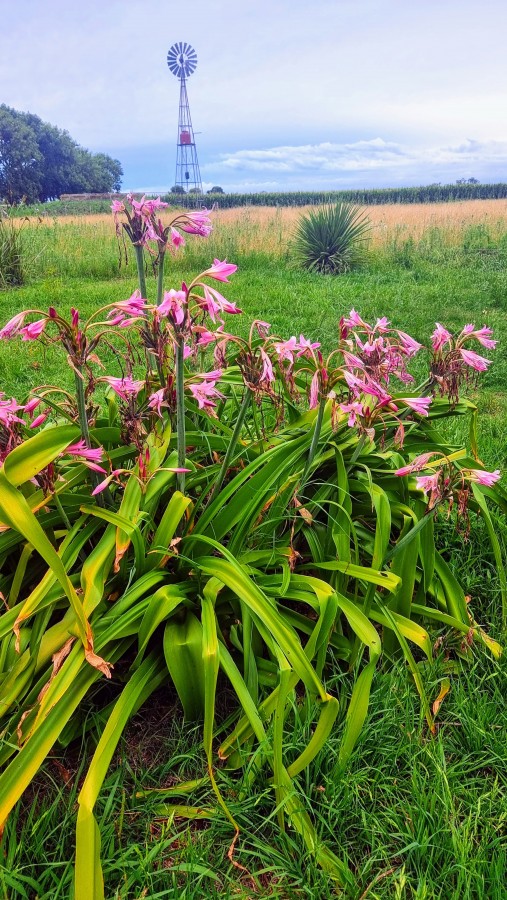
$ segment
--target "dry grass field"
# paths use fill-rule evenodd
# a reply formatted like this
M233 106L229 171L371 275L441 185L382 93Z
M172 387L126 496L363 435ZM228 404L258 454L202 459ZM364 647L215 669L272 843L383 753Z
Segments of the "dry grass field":
M376 205L364 208L372 224L371 245L376 248L381 248L394 240L411 239L418 243L430 232L438 228L442 242L447 246L460 244L467 229L475 227L486 230L492 239L496 239L507 230L507 200L503 199L458 201L451 203ZM315 207L252 207L218 210L213 213L214 229L226 239L234 235L234 243L243 252L255 251L278 255L285 253L298 218ZM110 239L112 231L111 217L107 213L43 219L44 224L51 224L64 240L68 240L68 226L76 226L82 238ZM170 216L166 214L162 217L168 220Z

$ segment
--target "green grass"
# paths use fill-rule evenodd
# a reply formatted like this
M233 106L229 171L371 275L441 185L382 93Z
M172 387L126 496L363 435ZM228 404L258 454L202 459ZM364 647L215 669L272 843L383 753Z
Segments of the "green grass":
M437 737L430 738L422 725L417 697L405 670L401 668L377 677L368 722L346 774L339 780L335 773L339 741L333 737L299 784L303 802L311 807L320 835L349 862L357 881L348 898L440 898L444 900L503 900L507 873L507 767L505 751L507 664L490 662L480 653L452 679L451 690L439 713ZM102 836L106 897L127 900L143 897L190 898L334 898L333 886L290 832L280 833L274 817L269 786L258 779L255 790L240 798L242 783L222 772L219 780L229 805L242 830L234 859L248 869L248 874L232 866L226 856L233 836L223 817L188 824L163 812L164 795L152 794L136 799L136 793L204 775L198 731L181 724L179 711L168 696L154 696L150 711L138 714L121 746L101 795L97 817ZM7 827L0 881L5 897L68 898L71 894L72 869L65 861L72 858L76 786L85 761L76 762L77 754L58 752L40 775L32 796L22 802ZM443 651L427 676L435 697L446 668ZM294 751L307 732L302 709L298 729L291 738ZM205 789L197 801L208 807L214 801ZM330 689L339 675L329 677Z
M507 661L494 662L474 647L469 660L451 675L451 690L438 714L438 734L432 739L425 730L416 693L406 671L400 667L377 677L369 717L347 773L339 780L334 773L339 739L332 736L325 751L299 781L300 793L313 812L319 833L339 855L346 857L358 881L350 900L434 900L503 900L507 895L507 755L505 751ZM239 263L239 271L223 292L245 310L245 330L252 317L266 318L281 335L304 333L332 348L339 317L354 307L368 320L386 314L395 324L426 344L436 320L453 330L468 322L491 324L500 343L475 399L481 408L479 450L489 468L507 468L507 241L501 238L492 243L484 228L464 228L460 245L448 247L434 228L418 243L395 235L357 272L336 278L299 273L284 254L242 253L233 233L187 244L186 256L171 260L166 287L178 287L182 279L206 267L214 255ZM249 873L233 867L226 856L233 836L223 816L190 824L160 813L162 798L153 794L136 799L136 792L204 775L199 732L184 725L173 697L159 694L134 720L116 756L98 804L107 898L278 898L332 898L334 888L290 832L281 834L273 813L271 787L259 778L255 790L242 798L237 778L220 771L221 786L242 831L235 858ZM7 825L0 868L0 896L7 898L70 898L77 787L94 741L85 744L58 749ZM58 223L57 239L51 225L24 231L31 280L27 286L0 293L1 321L23 308L56 306L64 312L76 305L84 315L103 304L128 297L136 286L133 264L118 273L116 241L97 242L92 229ZM448 521L439 521L440 541L471 595L474 614L494 637L499 635L499 595L494 563L486 553L482 522L474 521L470 542L464 544ZM20 399L39 382L70 384L73 378L55 345L43 352L38 344L0 344L0 383L6 394ZM459 648L447 634L434 634L442 639L428 678L432 700ZM307 728L303 709L299 711L299 728L287 738L296 753ZM119 374L118 360L109 355L106 374ZM329 688L345 675L338 669L329 675ZM212 800L205 789L198 801L207 806ZM112 693L120 689L121 676L116 673ZM464 425L452 425L457 440Z

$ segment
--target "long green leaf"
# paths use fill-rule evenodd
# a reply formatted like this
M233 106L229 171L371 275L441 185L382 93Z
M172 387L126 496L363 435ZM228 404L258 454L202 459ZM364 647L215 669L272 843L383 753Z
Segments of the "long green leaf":
M102 734L78 797L78 811L76 835L75 900L104 900L104 889L100 858L100 834L93 812L96 802L114 752L126 725L147 685L154 690L162 680L163 668L160 660L156 654L151 654L131 677L115 705Z
M34 436L25 441L10 452L4 460L3 469L6 478L12 485L17 486L23 484L38 474L53 461L70 445L78 440L80 436L80 431L78 427L73 425L59 425L46 428Z

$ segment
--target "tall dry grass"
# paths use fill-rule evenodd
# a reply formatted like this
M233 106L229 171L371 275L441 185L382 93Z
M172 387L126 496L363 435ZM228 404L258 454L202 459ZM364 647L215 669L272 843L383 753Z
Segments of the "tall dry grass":
M488 246L507 240L507 200L473 200L436 204L399 204L365 207L372 224L369 243L373 252L398 254L401 248L458 248L474 242ZM119 250L111 214L93 214L30 221L23 234L31 262L29 275L33 278L50 277L113 278L119 274ZM242 258L242 264L260 257L278 259L288 255L292 236L300 216L313 207L247 207L215 211L213 215L214 231L207 241L188 239L185 251L186 263L192 267L206 266L211 256L232 259ZM136 274L131 252L128 265L120 270L125 274Z

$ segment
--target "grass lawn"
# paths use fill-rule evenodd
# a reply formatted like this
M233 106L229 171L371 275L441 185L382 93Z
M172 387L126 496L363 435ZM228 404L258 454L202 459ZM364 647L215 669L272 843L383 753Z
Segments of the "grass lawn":
M325 750L299 779L320 833L337 854L347 859L357 879L350 900L399 898L461 900L506 898L507 868L507 662L495 662L476 646L468 650L468 661L452 668L450 690L439 710L437 736L429 737L409 674L401 665L376 677L369 716L348 770L338 779L335 773L339 736L332 735ZM169 264L167 286L178 288L181 280L206 268L215 255L240 266L225 294L245 311L245 331L253 317L271 322L273 331L285 337L302 332L331 350L340 316L354 307L367 321L383 315L426 345L436 320L454 331L469 322L492 325L499 344L479 391L471 395L480 408L479 452L487 468L507 470L507 221L502 229L503 201L477 219L477 207L450 220L431 220L429 208L421 208L427 219L402 222L403 211L381 212L367 262L360 271L335 278L304 274L293 269L288 248L289 220L276 211L220 217L211 242L195 240ZM337 896L335 888L291 832L279 832L269 784L257 781L254 791L242 793L242 779L219 772L221 786L242 831L234 859L248 871L233 866L226 855L233 835L222 815L189 821L166 814L167 788L205 774L199 731L184 724L174 696L157 694L131 723L100 796L98 812L107 898L140 898L324 898ZM7 824L0 867L0 896L7 898L70 898L77 790L93 747L93 727L86 742L57 748ZM137 286L132 261L118 273L118 252L110 223L99 217L95 221L46 223L24 227L29 279L26 286L0 294L2 323L22 308L77 307L83 315L116 299L126 299ZM501 639L498 581L479 520L465 545L445 520L439 522L440 544L468 590L475 616L494 637ZM0 383L5 394L21 400L39 383L72 384L71 374L55 346L42 353L37 343L0 344ZM461 648L449 634L435 631L435 659L424 675L433 701ZM305 709L297 713L298 729L286 738L296 754L305 733ZM210 805L206 791L177 802ZM105 374L119 375L121 362L111 354ZM466 424L459 420L452 439L466 440ZM327 686L344 676L331 666ZM136 796L154 787L162 791ZM224 696L223 720L229 706Z

